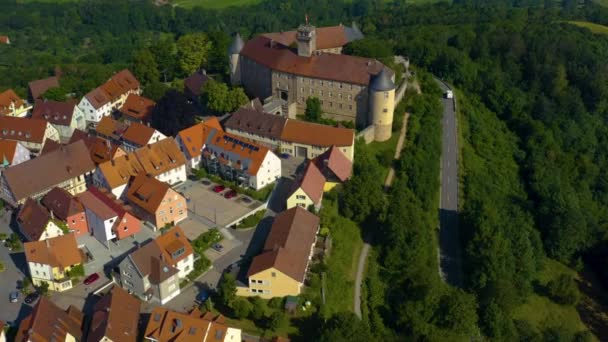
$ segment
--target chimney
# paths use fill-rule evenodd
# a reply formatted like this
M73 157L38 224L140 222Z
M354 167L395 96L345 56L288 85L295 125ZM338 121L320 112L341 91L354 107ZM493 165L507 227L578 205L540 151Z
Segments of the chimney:
M54 215L53 210L50 210L50 216L53 221L54 219Z
M70 166L66 166L66 169L68 173L71 173L72 169Z

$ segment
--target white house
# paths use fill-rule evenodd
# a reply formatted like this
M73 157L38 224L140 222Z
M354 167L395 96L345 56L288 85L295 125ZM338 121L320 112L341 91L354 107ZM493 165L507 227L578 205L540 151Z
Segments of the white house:
M62 102L42 100L37 100L32 114L32 118L37 119L42 119L48 121L58 132L61 139L65 141L69 140L72 136L75 129L85 130L86 126L84 113L74 102Z
M141 123L133 122L127 127L122 136L122 146L126 152L132 152L144 146L155 143L168 137L157 130Z
M88 93L83 97L78 106L85 114L86 123L97 124L103 117L108 116L115 110L119 109L123 105L130 94L141 94L140 84L137 79L133 76L129 70L124 69L111 77L106 83Z
M187 161L187 166L189 170L199 168L201 167L201 156L207 137L212 130L224 131L223 130L217 118L213 118L185 129L179 132L175 139L179 146Z

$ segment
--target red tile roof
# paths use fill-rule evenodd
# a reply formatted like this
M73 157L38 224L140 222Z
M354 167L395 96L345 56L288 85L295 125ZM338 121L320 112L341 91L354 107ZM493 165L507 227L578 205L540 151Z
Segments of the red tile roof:
M120 109L120 112L124 115L130 118L137 119L135 120L149 121L153 111L156 104L153 100L140 96L136 94L130 94L123 105Z
M8 89L0 94L0 115L9 115L11 112L10 107L13 103L15 107L18 108L24 105L24 101L11 89Z
M229 328L225 323L225 318L220 315L216 316L210 313L201 314L199 310L195 309L188 314L169 310L162 307L155 307L152 311L144 335L145 338L157 341L193 341L218 342L230 342L225 339Z
M259 36L247 42L241 51L241 55L273 70L313 78L331 80L365 86L369 84L371 77L379 73L385 66L379 61L372 59L346 55L326 53L322 53L308 57L298 55L296 51L288 46L280 44L271 44L271 39L263 36Z
M0 43L3 44L9 44L10 40L8 36L0 36Z
M163 200L170 188L168 184L160 181L143 173L141 173L134 177L133 177L127 191L127 199L130 203L135 205L150 214L155 215Z
M0 116L0 139L12 140L37 143L41 144L43 142L48 123L46 120L29 118L25 118L4 116Z
M201 90L204 84L210 79L207 75L200 71L197 71L184 80L184 86L192 95L197 96L201 96Z
M251 175L256 175L268 153L272 153L269 149L265 147L236 135L227 133L213 129L207 137L205 153L212 154L217 158L223 159L227 161L229 159L231 163L244 169Z
M31 241L38 241L45 231L47 225L51 218L49 211L34 199L28 198L19 212L17 219L21 232Z
M70 126L75 109L77 104L73 102L61 102L46 100L36 100L32 116L33 119L43 119L48 121L53 124L65 126Z
M67 220L69 217L84 211L82 204L77 199L64 189L57 187L55 187L42 198L41 202L48 210L52 211L54 216L63 221Z
M293 189L292 193L300 187L310 198L317 206L319 204L322 198L324 185L326 180L322 173L312 161L309 161L307 166L304 172L294 183Z
M193 254L193 250L190 243L181 228L176 226L157 237L154 241L158 246L161 251L163 259L173 266L177 267L177 264L182 260ZM174 257L173 255L183 248L184 252Z
M76 240L75 234L68 234L40 241L24 242L24 247L26 259L29 262L39 263L56 267L65 268L80 264L82 263L82 256Z
M264 246L264 252L253 259L247 275L249 277L270 268L274 268L300 282L304 281L306 271L310 255L311 248L314 243L319 226L319 217L300 207L295 207L278 214L275 218Z
M114 342L133 342L137 341L138 329L138 324L140 317L141 302L120 287L115 285L112 289L110 293L102 297L94 306L88 338L88 342L96 342L101 341L105 337Z
M104 84L85 95L87 99L96 110L107 103L115 101L116 99L130 91L134 91L139 89L140 85L138 81L127 68L114 75Z
M355 131L351 129L334 127L325 125L296 120L288 119L281 134L281 140L285 141L317 146L328 147L333 145L340 146L352 146L354 143Z
M348 43L349 43L349 38L345 30L345 26L341 25L336 26L324 27L316 27L316 48L320 50L325 49L337 48L342 47ZM297 31L284 31L286 32L267 33L261 34L263 36L276 41L285 46L289 46L296 42L296 35Z
M35 101L37 99L49 89L59 87L59 81L56 75L48 78L32 81L28 83L30 91L31 96Z
M132 122L126 129L122 135L122 139L140 146L143 146L149 143L152 137L156 131L155 129L143 124L136 122Z
M209 134L213 130L223 131L216 117L197 124L196 124L181 131L178 134L190 158L196 157L201 155L201 152Z
M4 140L0 140L0 166L3 162L5 158L7 160L9 164L12 164L13 158L15 155L16 150L18 142L16 141Z
M342 182L344 182L350 178L352 173L352 162L335 146L333 146L325 152L314 159L313 161L320 170L324 173L328 171L334 175Z
M42 295L39 301L34 308L31 314L24 318L20 323L15 340L17 342L35 341L38 342L65 341L68 333L74 337L77 341L81 341L82 335L83 313L71 305L66 311L62 310L49 299Z

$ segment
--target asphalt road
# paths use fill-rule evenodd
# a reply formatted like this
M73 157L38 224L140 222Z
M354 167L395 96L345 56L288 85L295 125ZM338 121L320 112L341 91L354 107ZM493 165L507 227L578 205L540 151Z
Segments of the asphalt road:
M462 254L460 242L458 215L458 159L457 124L454 105L454 100L443 98L442 101L444 112L443 111L442 127L443 131L442 136L441 177L441 187L440 210L439 214L440 222L439 254L440 268L440 274L445 281L453 286L462 287L463 283L462 262ZM434 79L444 92L450 88L440 80Z

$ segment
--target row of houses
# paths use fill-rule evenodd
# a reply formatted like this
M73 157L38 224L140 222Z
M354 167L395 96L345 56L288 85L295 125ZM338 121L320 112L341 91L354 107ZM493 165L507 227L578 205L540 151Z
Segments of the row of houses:
M63 310L51 301L44 297L36 304L31 313L24 318L19 325L15 338L15 342L38 341L87 341L92 342L109 341L133 342L142 340L149 341L176 341L229 342L242 341L242 334L241 330L228 325L224 317L220 315L215 315L209 312L203 314L199 310L194 309L187 313L178 312L159 307L155 307L146 322L142 310L141 302L120 287L114 286L108 293L104 295L94 304L90 320L85 320L84 314L72 305ZM140 330L140 322L144 322L145 328Z

